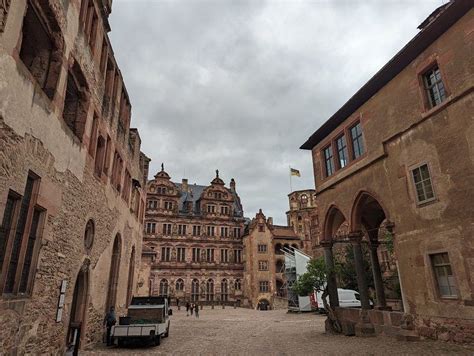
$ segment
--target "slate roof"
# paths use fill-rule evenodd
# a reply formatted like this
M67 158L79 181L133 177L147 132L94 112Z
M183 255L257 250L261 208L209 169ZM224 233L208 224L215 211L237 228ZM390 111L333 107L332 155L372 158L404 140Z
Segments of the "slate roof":
M188 189L190 192L183 191L182 187L182 183L173 183L178 189L180 194L179 205L179 213L185 213L184 204L190 201L193 203L193 212L198 214L197 207L197 203L201 196L203 192L208 186L193 184L188 184ZM226 188L229 193L233 195L234 199L233 207L234 215L238 217L243 217L243 208L239 198L236 192L231 191L230 189Z

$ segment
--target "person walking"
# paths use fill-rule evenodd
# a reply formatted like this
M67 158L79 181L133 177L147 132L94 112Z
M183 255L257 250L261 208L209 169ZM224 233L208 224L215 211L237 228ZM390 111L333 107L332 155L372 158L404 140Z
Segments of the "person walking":
M189 302L186 302L186 310L187 316L189 316L190 304Z
M190 315L192 316L193 315L194 303L191 303L190 308Z
M111 346L112 345L111 334L111 327L116 324L116 320L115 309L112 305L108 313L107 311L105 318L104 319L104 325L106 328L106 342L107 346Z
M196 302L195 307L195 314L196 318L199 318L199 306Z

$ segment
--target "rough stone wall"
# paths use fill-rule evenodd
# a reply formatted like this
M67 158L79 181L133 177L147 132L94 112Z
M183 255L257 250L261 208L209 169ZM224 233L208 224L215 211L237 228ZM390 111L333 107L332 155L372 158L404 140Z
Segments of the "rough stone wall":
M355 228L353 224L356 198L361 191L369 192L381 205L388 220L394 223L394 240L405 310L415 316L419 326L427 327L426 332L439 337L444 332L432 332L448 325L451 340L468 339L458 335L465 335L464 330L472 328L474 291L474 246L472 220L472 202L474 198L471 181L474 173L474 97L473 93L474 79L473 73L474 61L472 54L473 42L474 10L471 10L430 46L395 78L360 108L337 129L313 149L314 172L317 184L318 202L323 217L331 207L336 207L344 216L351 230ZM329 178L322 177L321 149L346 126L351 124L356 118L361 120L366 148L366 154ZM448 99L436 108L428 110L423 107L423 93L418 79L421 71L435 60L439 64L448 94ZM430 259L430 253L448 252L459 294L457 298L443 299L438 294ZM428 204L417 205L410 169L420 163L428 163L436 199Z
M94 157L87 152L93 135L91 131L94 112L100 112L103 91L102 76L95 63L100 50L92 57L78 28L79 1L62 2L58 1L40 2L50 5L51 12L57 19L65 44L57 88L52 101L47 97L18 57L18 45L26 1L11 2L5 30L0 36L0 210L2 217L9 189L23 194L28 170L35 172L41 179L37 204L47 210L44 226L41 232L41 242L31 295L19 297L0 296L0 349L7 354L63 354L68 330L74 287L79 270L89 260L88 303L84 323L82 346L102 339L102 322L104 317L113 242L116 235L121 234L121 260L118 283L117 306L119 316L125 310L130 256L133 246L136 250L135 269L135 282L138 274L143 224L131 211L129 205L109 183L109 176L104 174L99 177L94 174ZM69 61L71 53L80 65L91 91L84 137L78 139L62 120L62 113ZM139 150L132 153L125 145L116 142L116 119L100 117L99 131L111 136L114 148L120 151L132 177L140 181L144 178L139 166ZM64 310L61 322L55 322L61 282L68 281ZM94 242L90 251L84 248L84 233L88 219L93 219L95 224ZM96 47L101 49L103 33L97 33ZM140 190L140 200L144 201L144 192Z

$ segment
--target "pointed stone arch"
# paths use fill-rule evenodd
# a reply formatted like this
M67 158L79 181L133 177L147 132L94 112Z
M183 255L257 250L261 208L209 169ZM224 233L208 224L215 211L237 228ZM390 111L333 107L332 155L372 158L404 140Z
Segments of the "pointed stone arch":
M329 207L325 216L324 222L323 235L323 240L328 241L332 241L336 233L341 225L345 222L348 222L345 216L342 212L337 206L333 204Z

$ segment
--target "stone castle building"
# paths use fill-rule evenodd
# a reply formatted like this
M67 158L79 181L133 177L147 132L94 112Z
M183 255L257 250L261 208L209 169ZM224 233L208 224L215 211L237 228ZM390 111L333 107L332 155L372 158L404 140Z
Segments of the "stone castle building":
M304 143L302 148L312 151L317 198L322 230L321 240L328 264L332 264L332 246L339 241L336 232L344 222L350 228L345 238L353 247L357 270L361 271L361 244L369 244L379 310L386 307L378 250L380 244L391 241L394 245L405 315L376 310L367 312L368 306L366 282L362 275L358 276L362 311L339 310L344 320L364 326L360 330L393 331L400 328L400 337L413 337L417 334L436 339L472 342L474 333L474 242L472 178L474 174L474 55L474 15L473 2L468 0L454 0L438 8L419 26L420 32ZM335 281L331 279L331 303L337 304Z
M274 225L272 217L266 218L261 209L252 220L248 226L246 233L243 237L244 253L244 305L249 307L265 309L284 308L288 307L286 280L284 272L285 259L283 249L289 251L293 248L300 248L303 243L302 239L296 235L292 227L288 226L284 226Z
M289 202L289 209L286 213L288 226L293 227L295 234L300 238L303 243L299 248L309 255L317 255L316 247L320 245L318 239L319 235L319 221L316 195L314 189L307 189L305 190L294 191L288 194Z
M106 309L114 305L121 314L135 290L141 250L148 158L140 152L141 141L137 129L130 128L131 104L107 34L110 29L108 19L111 9L111 0L84 0L58 1L21 0L0 2L0 218L0 354L63 354L67 345L84 347L90 343L102 341L102 323Z
M236 182L232 179L228 189L216 170L216 176L208 186L189 184L185 178L181 183L173 183L163 167L147 185L147 199L145 219L144 247L142 257L141 277L139 283L141 295L162 295L171 297L174 303L177 299L197 302L201 304L230 303L241 301L243 296L242 287L243 272L242 255L242 237L246 221L243 214L243 208L236 190Z

